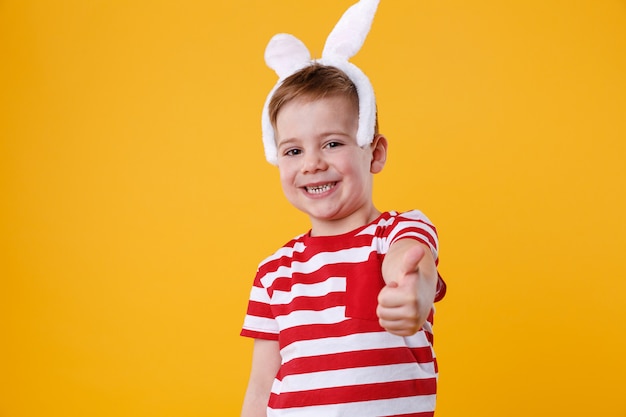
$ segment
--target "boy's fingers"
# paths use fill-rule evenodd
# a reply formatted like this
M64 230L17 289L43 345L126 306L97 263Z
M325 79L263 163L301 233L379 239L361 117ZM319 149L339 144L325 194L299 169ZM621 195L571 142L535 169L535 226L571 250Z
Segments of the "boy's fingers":
M405 301L404 290L399 288L399 283L392 281L382 288L378 296L378 302L380 306L390 308L399 307L404 305Z
M393 323L406 320L406 313L400 309L396 308L389 308L381 307L377 309L377 314L380 319L388 323Z
M407 335L414 334L418 330L414 321L408 320L403 316L396 316L387 312L384 314L379 314L379 323L381 327L390 332L394 334L403 335Z

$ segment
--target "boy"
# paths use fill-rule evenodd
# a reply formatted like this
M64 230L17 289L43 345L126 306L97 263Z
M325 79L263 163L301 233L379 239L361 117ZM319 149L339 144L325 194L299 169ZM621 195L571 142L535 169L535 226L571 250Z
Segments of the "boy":
M264 131L267 158L278 165L283 191L290 203L310 217L310 232L293 239L260 264L253 286L242 335L255 338L250 378L241 416L433 416L436 396L437 366L432 347L433 302L443 297L446 288L436 270L438 243L435 229L424 215L417 211L403 213L378 211L372 203L372 179L385 166L388 142L378 131L376 117L364 118L365 99L373 101L366 87L350 66L332 56L333 66L323 62L313 62L284 76L270 95L264 110L271 132ZM363 145L364 131L369 133Z

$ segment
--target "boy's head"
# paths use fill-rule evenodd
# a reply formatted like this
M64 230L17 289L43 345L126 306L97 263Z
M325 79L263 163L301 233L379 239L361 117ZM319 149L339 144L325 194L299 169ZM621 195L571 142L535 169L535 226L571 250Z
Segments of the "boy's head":
M335 67L315 63L306 67L286 78L277 88L271 98L268 106L269 118L275 132L277 116L283 106L293 100L311 100L311 101L333 96L339 96L347 98L354 106L357 110L357 116L358 118L359 100L359 96L354 82L341 70ZM379 134L377 113L375 116L374 135Z
M289 98L280 94L277 99L282 104L274 106L274 126L277 154L277 163L283 192L292 205L309 216L312 225L311 234L316 235L336 235L350 231L370 222L379 214L372 202L373 174L380 172L385 164L387 149L386 139L382 135L376 134L369 145L361 146L357 140L359 107L349 83L339 83L345 85L337 91L326 92L315 89L305 92L298 88L293 90Z
M276 147L275 126L278 113L286 103L299 98L314 99L335 95L351 97L357 104L357 116L358 122L356 140L359 146L364 147L371 144L376 136L376 106L373 88L367 76L356 66L349 61L360 49L370 29L378 4L380 0L360 0L345 12L328 37L320 59L312 60L309 51L301 41L291 35L285 34L274 35L265 50L265 60L268 66L274 70L279 77L278 81L267 97L263 108L262 121L263 139L266 159L276 166L278 156Z

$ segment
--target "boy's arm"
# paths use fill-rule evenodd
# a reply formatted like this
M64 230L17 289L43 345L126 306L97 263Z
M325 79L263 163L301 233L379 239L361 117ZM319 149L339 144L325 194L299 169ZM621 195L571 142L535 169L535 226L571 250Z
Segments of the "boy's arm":
M437 285L438 275L433 255L429 247L413 239L404 238L399 240L392 244L385 256L382 267L382 272L386 285L379 294L377 313L381 326L391 333L400 336L410 336L419 331L427 319L433 306Z
M272 385L279 368L281 361L278 341L259 339L255 339L254 344L252 362L250 376L242 408L241 417L267 417L266 412Z

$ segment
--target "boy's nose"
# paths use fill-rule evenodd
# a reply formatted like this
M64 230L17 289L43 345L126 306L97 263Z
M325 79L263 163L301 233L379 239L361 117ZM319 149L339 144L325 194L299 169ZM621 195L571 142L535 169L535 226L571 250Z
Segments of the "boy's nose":
M327 168L327 164L324 159L320 152L316 151L310 151L304 154L302 169L302 173L309 173L316 172L321 170L325 170Z

